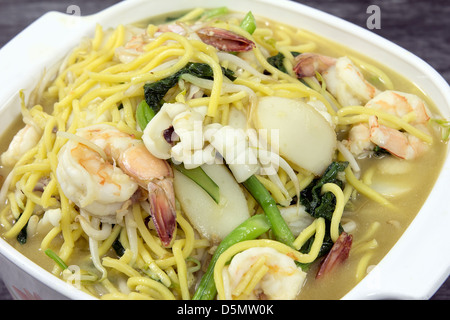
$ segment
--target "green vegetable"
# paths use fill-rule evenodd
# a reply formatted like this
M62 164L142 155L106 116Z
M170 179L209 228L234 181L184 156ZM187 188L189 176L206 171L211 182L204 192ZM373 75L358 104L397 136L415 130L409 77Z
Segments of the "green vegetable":
M281 71L285 73L287 73L287 71L285 67L283 62L285 58L285 57L282 53L278 53L277 55L269 57L267 60L269 64Z
M241 22L240 27L246 31L251 34L256 30L256 21L251 11L249 11Z
M237 227L224 238L217 248L213 256L206 272L203 276L197 289L192 299L195 300L213 300L217 292L214 280L214 270L215 264L222 253L231 246L242 241L255 239L270 229L270 224L265 215L259 214L251 217Z
M330 251L333 245L333 242L329 233L332 216L336 205L335 197L331 192L321 193L322 186L327 183L334 183L343 188L343 182L338 179L338 173L343 172L348 165L348 162L333 162L326 170L322 177L314 179L300 194L300 201L305 207L305 211L315 218L321 217L325 218L326 226L326 231L322 246L319 253L319 257L324 255ZM310 247L314 240L314 236L305 243L305 245L299 250L304 253L310 251ZM340 231L344 230L340 225Z
M113 241L112 247L118 256L121 257L124 255L126 249L124 248L119 239L120 236L118 236L114 242Z
M207 64L201 63L193 63L191 62L174 74L168 77L153 83L149 83L144 85L144 92L145 100L149 108L151 108L155 114L159 111L162 106L164 102L163 99L167 92L178 83L180 76L187 73L200 78L213 80L213 71L211 67ZM231 80L233 81L237 78L234 77L234 72L228 69L222 68L223 74Z
M285 73L288 73L284 65L284 61L285 57L280 51L279 53L275 55L270 57L267 59L268 63L272 65L272 66ZM298 52L291 52L291 54L295 57L301 53Z
M229 12L228 8L224 6L224 7L215 8L210 10L205 11L202 15L202 19L208 20L209 19L217 17L228 13Z
M19 243L23 245L24 244L27 242L27 229L28 221L22 229L21 229L16 238Z
M272 230L276 239L281 242L287 245L292 246L295 238L289 228L284 219L281 215L275 201L267 190L257 178L257 177L253 175L243 183L245 187L255 199L262 208L266 215L272 226Z
M46 251L45 249L45 254L55 261L60 267L60 268L64 270L68 268L67 264L53 251L51 249L47 249Z
M186 261L189 261L194 263L195 265L189 268L188 267L188 272L193 273L199 271L201 268L201 262L197 259L193 257L190 256L186 258Z
M137 105L136 114L136 119L140 128L144 130L146 126L151 120L154 117L155 113L153 109L149 107L145 100L142 100L138 106Z
M376 157L380 157L384 155L390 155L390 152L387 150L376 145L373 150Z
M192 180L207 192L217 204L220 200L220 191L218 186L204 171L201 167L199 167L192 169L186 169L183 164L173 164L174 168L175 168L186 176Z
M449 140L450 136L450 121L443 119L433 118L435 119L430 119L430 121L431 123L436 125L440 128L441 132L441 139L446 142L447 141Z
M338 172L343 172L348 165L348 162L333 162L326 170L322 177L314 179L300 194L300 201L305 207L306 212L315 218L322 217L330 221L335 208L335 201L334 196L330 191L322 195L321 190L322 186L327 183L334 183L338 185L342 188L343 186L343 182L337 178Z

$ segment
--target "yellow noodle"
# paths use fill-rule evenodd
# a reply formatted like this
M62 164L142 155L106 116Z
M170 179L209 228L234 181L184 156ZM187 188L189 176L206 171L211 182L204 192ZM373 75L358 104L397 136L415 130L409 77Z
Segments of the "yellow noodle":
M7 198L8 200L11 212L12 213L14 218L17 219L20 215L20 209L18 204L14 193L9 193Z
M365 251L372 250L378 247L378 243L376 239L372 239L371 241L367 241L363 243L360 240L358 244L354 244L351 253L352 255L357 254L362 251L364 252Z
M37 172L35 171L44 172L49 172L51 169L50 163L48 161L44 161L44 162L28 164L15 167L14 172L15 175L21 175L30 172Z
M44 251L50 247L50 244L55 237L61 232L61 228L58 226L54 227L45 235L45 236L41 242L40 250Z
M257 82L252 80L247 79L240 77L239 77L232 83L239 85L243 85L250 88L254 91L262 93L269 96L274 94L274 88L272 88L277 86L268 86Z
M137 205L133 205L133 216L136 223L137 223L138 229L147 246L160 257L168 256L169 254L170 253L160 246L151 234L145 225L142 216L140 207Z
M142 295L142 299L156 300L156 299L160 300L164 298L155 290L149 287L142 285L136 285L135 290L139 292L132 292L128 294L128 299L136 299L133 295L135 294Z
M235 288L231 294L235 296L239 296L243 293L248 294L257 284L262 278L269 269L265 264L265 257L261 256L250 268L244 275L241 280Z
M3 235L7 238L11 238L16 237L19 233L25 226L34 210L35 206L35 202L34 202L29 199L28 199L26 203L26 206L20 217L14 224L11 229L10 229Z
M195 238L194 231L192 227L188 221L182 216L180 212L178 212L177 217L177 223L180 225L183 230L185 234L185 240L184 238L185 243L182 251L183 253L183 257L186 258L191 255L192 252L194 247L194 242Z
M243 99L247 96L247 93L243 91L239 91L241 92L231 94L229 95L223 95L219 98L218 103L220 105L233 103L239 101ZM210 101L210 97L204 97L200 98L192 99L186 102L191 107L197 107L202 106L209 105Z
M106 254L108 250L109 250L121 231L122 227L120 225L116 224L113 228L111 233L107 239L103 241L98 250L99 254L99 256L102 256Z
M380 194L356 178L353 173L349 165L345 170L345 174L346 176L347 182L353 186L356 190L370 199L375 201L385 206L389 207L393 207L391 203Z
M36 172L31 172L31 173L22 189L22 192L27 193L32 193L34 190L36 185L43 175L42 172L38 171ZM39 204L41 204L41 201L39 201Z
M51 179L49 183L45 186L44 191L42 194L41 199L42 206L44 209L49 207L54 204L55 200L51 197L56 194L58 189L56 177L54 177L52 172L52 174L50 174Z
M167 77L173 74L179 70L187 64L191 59L194 51L192 46L187 39L182 36L178 35L174 33L163 33L162 35L145 47L145 50L148 50L148 48L156 46L168 40L174 40L180 42L183 46L185 50L185 54L172 66L166 69L151 73L152 74L142 74L137 76L132 79L133 84L140 83L152 81L156 81Z
M74 247L74 239L73 239L70 225L72 220L71 218L69 201L65 195L63 193L60 186L58 185L59 194L61 203L61 220L60 222L63 236L65 243L69 247Z
M136 126L136 121L134 118L134 109L131 102L129 98L126 98L122 100L122 101L124 113L124 118L127 126L131 128L135 128Z
M345 204L345 200L343 192L341 188L337 185L333 183L327 183L322 186L321 193L329 192L333 193L336 199L336 203L334 211L332 217L330 229L330 235L333 242L335 242L339 236L339 228L340 222L344 209Z
M369 262L372 257L374 253L371 251L372 252L367 252L360 260L357 266L357 268L355 276L357 280L357 281L361 281L367 273L367 269L369 264Z
M68 261L70 256L71 256L74 247L68 244L66 240L62 245L58 253L58 256L64 261ZM55 264L55 265L52 271L53 274L60 274L61 270L59 264Z
M159 267L144 246L141 238L139 236L139 242L138 243L139 249L139 253L148 267L149 271L154 275L158 278L157 279L167 287L171 286L171 281L167 274Z
M286 198L282 192L275 183L274 183L270 180L258 175L257 176L258 180L262 183L265 188L269 191L274 199L277 203L282 203L286 201Z
M89 75L90 79L107 83L119 83L133 80L134 78L149 72L158 66L167 59L177 59L185 54L187 51L176 45L172 44L167 46L160 47L146 53L142 56L134 60L129 64L135 64L148 63L143 67L138 69L130 67L126 68L122 65L116 65L100 72L90 72ZM146 81L154 81L159 80L159 78L150 78ZM163 73L160 77L161 79L167 74ZM112 73L117 72L119 73Z
M384 87L388 90L393 90L394 86L390 78L380 69L369 63L363 61L353 56L348 57L354 62L362 69L370 73L375 76L383 83Z
M309 226L302 230L302 232L298 235L293 244L293 247L297 249L298 250L316 233L318 224L318 219L315 219Z
M377 230L381 227L381 223L378 221L374 221L370 226L364 236L358 239L358 241L354 242L354 244L352 245L356 246L360 243L368 240L368 239L373 237Z
M102 261L103 266L107 267L112 268L122 273L123 273L129 277L140 277L140 274L132 267L125 263L119 259L115 259L110 257L104 257Z
M197 57L199 60L210 65L213 71L214 82L213 83L213 87L211 91L209 104L208 107L207 115L212 117L216 115L219 103L219 98L220 98L223 79L222 69L218 62L209 56L203 53L199 53Z
M98 50L102 42L104 34L103 29L101 25L97 24L96 27L94 38L92 41L92 48L94 51Z
M0 221L2 225L6 230L10 230L12 228L12 224L9 221L7 216L10 212L11 208L11 206L12 205L8 204L1 210L0 215Z
M180 285L182 298L184 300L189 300L190 298L187 277L187 270L185 258L183 257L182 250L182 244L183 244L180 240L176 240L172 248L176 263L177 267L177 271Z
M205 9L201 8L197 8L190 11L186 14L180 18L176 20L180 22L189 21L195 19L199 17L204 13Z
M157 281L147 278L139 276L135 276L137 277L130 277L127 282L128 285L131 289L139 284L152 288L156 290L161 294L164 299L169 300L175 300L175 298L172 292L166 287L162 284Z

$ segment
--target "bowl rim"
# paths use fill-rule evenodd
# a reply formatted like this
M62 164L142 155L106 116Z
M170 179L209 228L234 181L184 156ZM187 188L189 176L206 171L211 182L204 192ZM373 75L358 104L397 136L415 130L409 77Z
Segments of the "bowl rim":
M380 280L380 274L385 269L392 268L397 261L393 261L388 257L401 255L402 250L411 246L424 248L410 238L417 235L415 230L420 229L423 223L427 223L426 218L421 212L426 212L440 209L432 202L443 197L444 183L450 179L450 159L447 151L447 156L437 180L434 185L432 190L420 211L397 242L373 270L342 298L345 299L360 299L364 298L377 299L393 296L403 298L425 299L430 297L447 278L450 272L450 257L442 257L436 260L442 263L441 267L433 266L438 275L428 278L433 282L422 286L421 290L416 290L403 281L410 292L396 288L392 280ZM224 0L220 2L234 8L231 4L241 2L259 4L263 7L266 6L266 16L271 17L267 11L268 7L275 7L285 11L290 11L316 20L320 23L336 28L339 32L371 42L375 46L382 48L389 54L396 56L401 56L405 63L415 66L417 70L430 78L433 85L442 96L447 108L439 107L440 111L445 111L447 115L450 114L450 92L448 84L438 72L425 61L394 43L372 32L340 18L300 3L287 0L232 0L228 2ZM57 19L70 30L71 23L83 27L76 35L92 33L97 22L101 24L118 15L124 10L149 2L156 2L156 0L127 0L116 4L106 9L92 15L80 17L71 16L57 12L49 12L32 24L4 46L0 51L0 58L5 51L11 52L30 32L46 23L49 19ZM23 255L4 240L0 238L0 253L27 273L37 279L45 280L44 284L65 296L74 299L89 299L91 296L73 287L44 269ZM10 89L0 93L0 101L5 101L15 93ZM187 8L192 8L206 4L208 0L193 0ZM449 214L445 216L434 215L434 217L441 218L440 222L450 223ZM442 248L450 248L450 239L441 242ZM78 43L81 37L69 39ZM176 0L171 2L180 2L183 0ZM43 65L34 67L41 69ZM65 49L70 42L65 43ZM30 83L36 81L31 78ZM65 50L61 49L59 55ZM415 261L410 258L408 262ZM411 273L411 268L406 271ZM220 4L214 3L214 7ZM381 283L383 287L377 287ZM401 273L396 275L402 277ZM15 84L8 88L13 88ZM4 107L0 106L0 111Z

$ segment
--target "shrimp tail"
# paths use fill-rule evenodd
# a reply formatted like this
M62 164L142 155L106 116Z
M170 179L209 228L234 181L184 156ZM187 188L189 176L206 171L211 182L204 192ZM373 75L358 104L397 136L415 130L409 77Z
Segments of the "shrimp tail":
M148 183L149 200L152 219L159 237L164 246L169 246L175 233L176 225L176 221L175 198L173 192L172 182L167 180L162 181Z
M196 31L201 40L207 44L211 45L217 49L222 51L231 52L243 52L252 50L255 46L254 42L246 38L228 30L212 27L206 27Z
M352 235L347 234L346 232L342 232L334 244L330 251L321 265L317 274L316 275L316 279L323 277L326 273L330 272L334 267L344 261L348 258L352 243L353 239Z

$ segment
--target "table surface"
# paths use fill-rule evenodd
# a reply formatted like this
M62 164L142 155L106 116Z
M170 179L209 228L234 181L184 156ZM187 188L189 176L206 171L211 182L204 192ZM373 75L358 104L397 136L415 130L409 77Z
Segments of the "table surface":
M380 28L371 30L410 51L427 62L439 72L447 82L450 82L450 60L448 56L450 49L450 21L448 17L450 13L450 1L446 0L359 0L300 0L296 1L335 15L362 27L367 29L367 22L370 15L366 12L369 5L377 5L380 9ZM80 10L81 15L88 15L99 11L120 1L114 0L91 1L86 0L0 0L0 48L31 23L48 11L67 12L69 6L76 5ZM450 279L446 281L431 299L436 300L450 300ZM8 300L12 298L0 279L0 300Z

